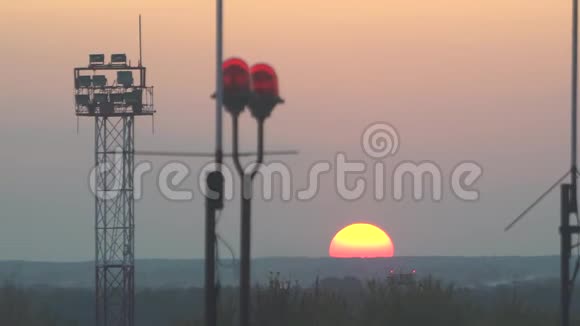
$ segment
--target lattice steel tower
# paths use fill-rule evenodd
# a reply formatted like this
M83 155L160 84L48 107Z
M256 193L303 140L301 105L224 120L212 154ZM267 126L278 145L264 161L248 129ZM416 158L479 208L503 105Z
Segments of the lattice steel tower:
M75 96L75 110L77 116L95 118L95 168L92 179L93 189L95 193L95 286L96 326L134 326L134 307L135 275L134 257L135 237L134 184L133 180L134 162L134 128L136 116L152 116L155 112L153 104L153 88L146 85L146 68L140 64L132 66L124 54L113 54L109 63L105 63L105 56L101 54L94 54L89 56L89 66L74 68Z

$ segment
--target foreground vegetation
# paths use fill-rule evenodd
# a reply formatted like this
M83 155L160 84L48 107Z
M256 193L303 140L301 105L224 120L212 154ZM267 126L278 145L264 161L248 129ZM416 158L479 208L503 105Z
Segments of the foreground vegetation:
M488 300L483 300L469 290L459 289L430 278L422 280L402 283L385 280L362 283L355 279L316 281L313 287L304 289L297 284L281 281L278 276L272 278L268 286L255 288L253 299L253 325L258 326L357 326L361 325L370 326L505 326L536 326L557 325L558 319L556 312L526 305L519 297L515 288L510 291L498 291ZM236 309L235 294L228 291L220 307L220 325L226 326L235 325ZM203 326L202 320L175 322L173 326Z
M536 326L557 325L558 318L554 306L528 304L520 298L515 287L491 291L460 289L429 278L419 281L401 283L386 280L366 282L361 282L353 278L318 280L310 287L304 288L298 284L284 281L274 275L266 286L255 287L253 297L253 314L254 326L398 326L428 325L433 326ZM94 319L92 313L92 293L88 290L34 288L23 289L12 285L5 285L0 291L0 325L21 326L59 326L92 325ZM142 326L202 326L201 320L203 289L198 289L140 290L137 295L137 325ZM220 292L220 326L231 326L236 324L237 288L223 288Z

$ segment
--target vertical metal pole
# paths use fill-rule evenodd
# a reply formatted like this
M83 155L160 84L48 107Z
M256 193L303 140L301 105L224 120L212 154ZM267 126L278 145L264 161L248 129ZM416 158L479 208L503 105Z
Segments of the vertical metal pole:
M241 207L241 250L240 273L240 326L250 326L251 294L250 295L251 288L251 269L250 265L251 255L251 199L252 193L251 176L246 174L242 177L241 184L242 182Z
M249 326L250 322L250 239L251 223L250 219L251 209L250 195L251 187L251 174L245 172L240 162L238 149L239 139L239 117L237 113L232 113L232 153L233 161L240 178L240 202L241 206L240 221L240 278L239 301L239 317L240 319L239 326Z
M216 257L215 248L215 219L216 211L214 203L209 197L206 197L206 207L205 236L206 240L205 247L205 316L206 326L217 326L217 296L215 282L215 261ZM207 177L207 192L213 191L210 179L211 175ZM211 173L220 173L216 171Z
M205 256L205 316L206 326L217 326L217 291L215 281L216 247L216 232L215 228L216 220L216 210L223 208L223 186L218 190L220 198L217 201L206 196L206 209ZM215 161L218 169L206 178L207 194L217 191L216 182L211 181L212 175L223 183L221 171L221 165L223 162L223 142L222 138L223 130L222 114L223 100L223 73L222 69L223 57L223 5L222 0L216 0L216 105L215 112L216 116L215 121Z
M572 71L571 114L571 195L571 203L569 208L571 212L577 213L578 210L577 205L577 200L576 195L577 191L577 136L577 116L578 94L578 8L578 0L573 0L572 48Z
M265 120L263 119L258 119L257 124L258 129L257 134L257 144L258 142L257 149L258 147L257 154L257 163L259 164L263 163L263 158L264 138L264 124Z
M101 250L103 255L101 264L102 268L102 282L103 316L102 318L103 326L108 326L109 322L108 321L108 290L107 286L108 282L107 276L108 272L108 264L109 258L107 242L108 244L108 237L106 230L108 226L108 213L106 207L106 199L104 199L101 204L102 216L102 225L98 226L103 230L102 235L103 243L105 244ZM107 154L108 135L107 124L109 120L107 117L103 117L103 128L101 132L103 132L103 142L101 150L102 160L105 167L107 166L108 159ZM108 179L106 170L104 170L102 175L103 185L103 193L108 192L107 181Z
M257 172L258 166L251 173L240 173L242 178L241 195L241 251L240 274L240 326L250 326L251 322L251 224L251 208L253 193L253 180ZM258 165L263 162L264 132L264 120L258 118L257 161ZM235 154L237 154L237 117L234 126L236 139L234 142L236 147Z
M569 227L570 205L570 193L571 185L567 184L561 185L561 224L560 228L561 238L561 326L569 326L570 322L570 271L569 266L570 262L571 236Z
M215 127L216 133L216 162L218 166L222 163L223 157L223 148L222 131L223 125L222 121L223 93L223 71L222 67L223 61L223 7L222 0L216 0L216 123Z
M128 169L126 172L127 188L124 192L127 197L127 202L128 214L126 215L128 220L126 224L128 228L126 231L128 236L125 246L129 248L125 251L128 273L127 277L128 317L128 325L135 325L135 207L134 192L135 148L135 139L134 135L135 125L135 117L132 116L127 117L128 122L126 126L128 138L126 142L126 160Z
M571 242L570 214L577 214L578 211L577 202L577 118L578 72L578 0L573 0L572 35L572 78L571 82L572 86L571 95L571 185L562 185L561 212L561 224L560 228L561 238L561 326L570 326L570 312L571 290L570 270Z
M98 222L99 202L97 191L98 189L99 176L95 173L94 206L94 216L95 258L94 266L95 270L95 326L101 326L101 307L100 298L102 294L100 284L100 265L99 267L100 258L99 246L100 241L98 229L99 221ZM94 169L98 172L99 163L98 158L100 139L99 117L95 117L94 134L94 140L95 144L94 149Z
M141 15L139 15L139 66L141 67L143 62L142 59L142 26ZM145 86L143 83L142 86Z
M572 194L575 195L576 191L577 179L577 108L578 80L578 0L573 0L573 13L572 36L572 79L571 120L571 174ZM574 203L571 211L577 211L576 206ZM573 200L575 203L576 199L574 195Z

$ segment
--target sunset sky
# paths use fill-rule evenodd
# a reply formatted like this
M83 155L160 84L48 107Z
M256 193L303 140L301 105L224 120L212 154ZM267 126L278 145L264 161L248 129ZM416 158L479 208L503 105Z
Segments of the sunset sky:
M531 255L556 254L558 246L559 199L555 192L512 232L505 234L502 228L566 171L568 163L571 5L565 0L498 0L476 1L442 0L413 2L402 0L273 0L225 1L225 56L241 56L250 63L269 62L277 69L285 105L278 107L267 124L267 147L271 149L299 149L300 156L280 158L292 166L296 188L306 185L308 167L320 160L334 160L335 153L345 152L351 160L369 160L360 147L361 133L372 122L385 121L397 128L401 138L400 152L386 162L389 167L405 160L436 162L447 175L460 161L476 161L485 172L477 184L482 199L474 203L461 202L446 190L442 202L387 199L378 203L370 195L353 203L339 198L328 175L322 182L321 194L309 202L255 201L253 253L257 256L326 256L331 238L347 224L369 222L389 232L400 256L439 255ZM89 170L93 162L93 121L81 118L78 136L73 105L73 67L87 65L88 53L126 52L134 63L138 59L137 16L143 14L144 62L149 70L149 81L155 86L156 114L154 136L149 118L138 119L136 147L145 150L211 151L213 144L213 108L215 37L214 1L206 0L132 0L120 1L24 0L4 2L0 15L0 103L3 114L0 124L0 259L55 260L88 260L93 258L94 204L87 187ZM156 169L145 178L145 198L136 204L137 257L200 258L203 254L203 201L198 191L192 203L170 203L157 192L155 178L165 159L152 159ZM237 249L239 202L229 202L217 229ZM244 150L254 148L255 127L247 113L242 122ZM194 171L204 164L204 160L186 159ZM193 175L183 187L197 187Z

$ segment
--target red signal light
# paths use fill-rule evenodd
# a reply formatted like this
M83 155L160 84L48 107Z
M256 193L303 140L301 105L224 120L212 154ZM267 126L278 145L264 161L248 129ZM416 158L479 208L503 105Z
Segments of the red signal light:
M240 113L248 103L250 94L250 86L251 88L249 67L245 61L239 58L230 58L223 63L222 68L223 69L224 105L231 113Z
M249 69L247 64L244 60L237 58L232 58L227 60L223 64L223 77L224 93L249 92L250 90L250 78Z
M250 71L252 79L252 96L249 103L249 106L253 116L260 121L262 121L269 117L275 106L283 102L279 95L278 80L275 70L270 65L261 63L263 64L257 64L251 67Z
M258 95L265 95L275 97L279 97L278 81L277 76L274 69L270 65L266 64L257 64L251 67L252 85L253 91Z

